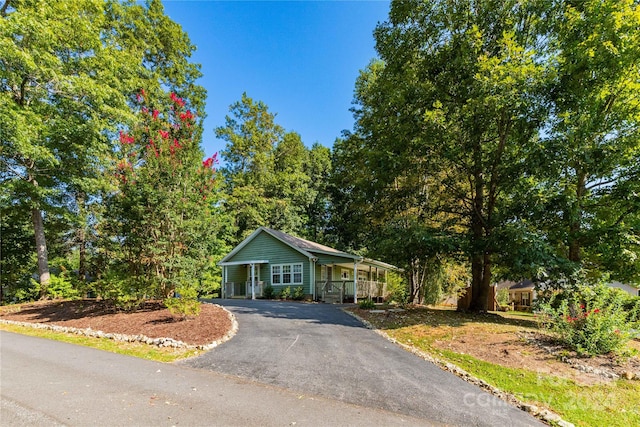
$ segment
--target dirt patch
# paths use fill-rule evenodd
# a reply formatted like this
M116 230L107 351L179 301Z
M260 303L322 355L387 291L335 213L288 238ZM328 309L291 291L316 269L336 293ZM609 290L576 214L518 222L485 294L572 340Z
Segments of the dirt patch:
M3 307L0 315L1 319L24 322L49 324L84 329L89 328L109 333L132 335L144 335L150 338L170 338L192 345L204 345L220 339L231 330L232 322L227 312L220 307L210 304L202 304L200 315L185 320L174 316L159 302L148 302L139 310L132 312L118 311L103 301L89 300L78 300L76 301L44 301L16 306Z
M623 358L613 355L606 355L590 358L582 357L558 344L553 338L539 330L534 318L514 319L495 314L479 315L462 314L449 310L442 310L419 307L414 307L401 312L388 311L371 313L370 311L357 309L353 310L358 316L406 343L431 348L431 351L448 350L461 354L466 354L478 359L502 366L526 370L546 375L550 374L574 380L580 384L588 385L610 381L616 378L640 379L640 359L636 356ZM640 351L640 342L632 341L629 346Z

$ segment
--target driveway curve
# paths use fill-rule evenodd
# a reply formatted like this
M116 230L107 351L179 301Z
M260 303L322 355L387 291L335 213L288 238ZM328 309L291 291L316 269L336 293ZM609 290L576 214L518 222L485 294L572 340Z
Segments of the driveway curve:
M528 414L389 342L334 305L242 300L215 300L234 313L239 323L238 333L233 339L199 357L181 362L192 367L216 371L286 388L297 392L322 396L368 407L382 409L424 419L437 424L468 426L535 426L544 425Z

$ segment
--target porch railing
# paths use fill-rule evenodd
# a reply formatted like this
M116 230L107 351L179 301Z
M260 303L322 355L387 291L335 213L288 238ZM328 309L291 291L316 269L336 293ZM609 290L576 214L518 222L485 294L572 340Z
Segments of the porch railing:
M344 302L345 297L354 297L354 284L353 280L346 280L330 281L316 281L316 289L318 289L318 295L324 302ZM367 298L380 299L384 298L386 289L385 283L381 282L373 281L357 280L357 298Z
M224 288L225 291L224 296L227 298L249 298L252 296L251 287L251 282L250 281L241 283L233 282L226 282ZM264 282L262 281L255 281L255 297L263 297Z
M264 281L255 281L255 297L261 297L263 296L263 292L264 286L265 285ZM246 283L246 287L245 289L247 298L250 298L252 295L251 287L252 285L251 281L247 281Z

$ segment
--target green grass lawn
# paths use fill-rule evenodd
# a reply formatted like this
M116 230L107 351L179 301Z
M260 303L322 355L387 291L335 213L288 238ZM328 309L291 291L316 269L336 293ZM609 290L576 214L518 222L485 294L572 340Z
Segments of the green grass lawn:
M57 332L23 326L6 324L0 324L0 330L49 339L89 347L120 354L137 357L144 359L168 363L198 355L200 350L189 349L158 347L141 343L120 342L105 338L88 337L74 334Z
M453 339L466 333L505 333L518 330L535 330L537 327L532 314L519 315L514 313L482 316L467 315L449 310L416 308L409 310L401 316L388 317L380 316L367 316L367 320L393 338L402 343L416 348L441 360L453 363L471 374L504 391L514 395L523 402L546 408L558 414L564 419L578 426L640 426L640 381L620 380L592 385L583 385L569 379L522 369L516 369L481 360L467 354L462 354L436 347L433 341Z

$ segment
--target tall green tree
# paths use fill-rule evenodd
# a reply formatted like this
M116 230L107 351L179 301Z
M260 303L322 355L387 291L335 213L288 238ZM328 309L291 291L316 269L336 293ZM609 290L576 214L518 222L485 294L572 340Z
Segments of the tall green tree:
M565 260L564 275L570 275L572 269L582 268L594 277L606 273L618 280L640 281L637 217L640 207L640 170L640 4L633 0L557 1L557 14L549 21L553 35L549 43L554 77L547 92L552 113L546 132L538 174L544 182L545 202L538 218L561 260Z
M102 178L105 162L111 151L110 135L118 126L135 120L128 109L135 92L143 86L158 95L163 87L173 88L192 103L196 112L202 109L204 91L193 82L199 75L198 67L187 62L193 48L179 26L164 16L161 1L153 0L145 5L111 0L48 1L4 0L0 9L0 137L2 142L0 179L21 202L29 208L34 231L39 274L43 292L49 280L47 244L44 222L54 209L74 206L81 219L87 204L96 201L95 195L106 184ZM85 245L80 235L80 246Z
M309 162L309 151L304 145L299 134L292 132L287 132L277 144L274 153L274 174L267 193L273 201L270 225L274 228L287 232L302 233L308 223L307 210L311 204L313 195L310 191L310 178L307 172L307 166Z
M309 211L317 196L315 189L323 185L318 182L312 182L312 178L319 178L323 176L322 168L326 168L318 154L319 148L314 152L313 165L309 150L305 147L299 134L285 131L275 120L276 116L263 101L254 101L245 92L240 100L230 106L230 115L226 116L225 125L216 129L216 136L228 142L225 148L221 153L226 165L221 169L224 177L226 198L224 204L226 211L235 217L236 232L232 244L236 244L261 225L300 235L305 237Z
M307 221L304 234L305 237L315 242L328 243L328 238L327 234L328 230L330 215L329 179L332 169L330 149L316 142L312 146L309 152L308 158L308 162L305 168L307 176L309 177L309 186L308 190L310 199L306 213Z
M257 227L268 224L270 205L266 190L273 176L274 148L284 133L283 128L275 123L275 115L269 111L267 106L262 101L254 102L245 92L241 99L229 107L230 114L225 119L225 126L216 128L216 136L228 142L225 149L221 151L225 164L222 171L224 177L226 198L225 208L236 217L235 224L236 233L233 244L239 242Z
M389 21L379 25L375 32L376 48L382 62L371 66L369 73L375 75L361 80L356 115L356 131L366 142L368 167L378 195L391 194L404 202L392 206L401 210L415 205L413 218L423 231L434 220L427 217L433 213L440 215L434 224L447 243L439 247L451 247L468 257L471 267L471 310L482 311L487 309L488 290L492 280L492 269L497 254L508 249L499 236L512 218L509 195L522 176L520 172L529 152L534 148L544 110L536 101L546 71L535 55L541 37L540 15L535 1L460 1L392 2Z

